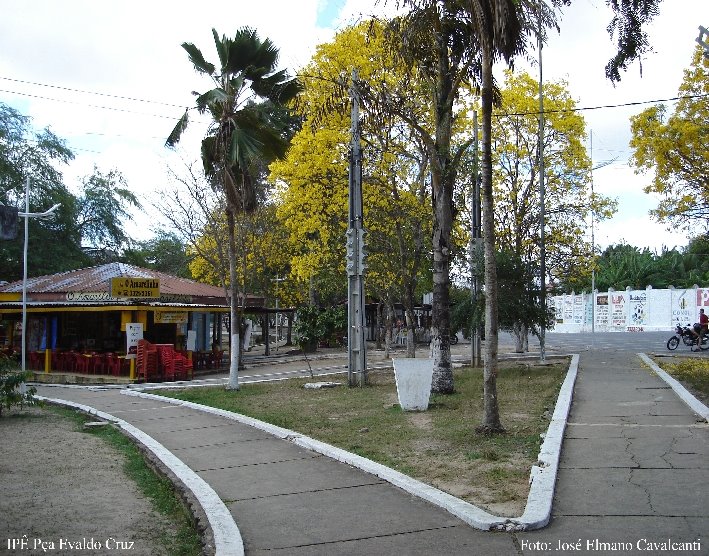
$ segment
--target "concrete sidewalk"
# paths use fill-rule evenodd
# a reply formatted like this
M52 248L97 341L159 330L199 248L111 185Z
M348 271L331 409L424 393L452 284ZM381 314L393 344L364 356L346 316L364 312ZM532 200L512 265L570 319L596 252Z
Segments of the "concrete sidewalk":
M524 555L555 549L566 544L567 553L578 552L574 547L581 546L581 553L612 554L637 552L655 554L709 554L709 425L688 408L664 381L647 368L635 354L607 349L590 351L581 355L574 400L565 435L553 510L553 520L546 529L528 533L520 537Z
M570 420L565 436L551 524L544 530L526 533L477 531L450 514L373 476L240 423L186 407L121 394L118 390L40 387L40 395L82 403L119 417L157 440L209 484L228 507L240 529L246 553L319 554L486 554L588 553L709 554L709 427L692 413L661 380L644 367L633 353L592 350L582 354ZM664 551L659 543L670 543Z

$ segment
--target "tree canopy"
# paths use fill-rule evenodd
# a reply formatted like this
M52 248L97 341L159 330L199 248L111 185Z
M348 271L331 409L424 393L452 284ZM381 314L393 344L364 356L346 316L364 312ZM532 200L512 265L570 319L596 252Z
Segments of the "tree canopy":
M61 205L50 220L29 219L28 252L28 275L35 276L54 273L117 259L130 242L122 223L131 218L128 208L140 206L134 195L129 191L121 174L116 169L105 173L97 168L79 184L80 194L74 195L67 186L61 170L75 157L64 141L49 129L38 131L32 127L31 118L0 102L0 203L25 211L25 188L29 179L29 212L42 212L57 203ZM22 278L23 237L21 232L16 239L0 241L0 280L14 280Z
M679 98L673 113L668 115L668 107L664 105L654 106L631 118L632 137L630 145L633 150L632 161L638 174L654 173L651 183L645 187L645 192L660 195L660 203L652 213L658 221L690 230L696 235L709 230L709 115L709 61L703 55L702 48L696 47L691 65L684 73L683 81L679 89Z

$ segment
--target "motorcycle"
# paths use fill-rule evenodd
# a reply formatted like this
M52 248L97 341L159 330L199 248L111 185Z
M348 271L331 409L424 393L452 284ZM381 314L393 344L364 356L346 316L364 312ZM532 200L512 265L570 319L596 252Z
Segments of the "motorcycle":
M667 346L668 350L675 350L679 345L681 340L686 346L693 346L696 342L697 339L693 331L693 329L689 324L684 327L678 324L675 331L675 335L670 338L667 342ZM702 350L706 350L709 349L709 334L707 333L702 334L701 342L698 347Z

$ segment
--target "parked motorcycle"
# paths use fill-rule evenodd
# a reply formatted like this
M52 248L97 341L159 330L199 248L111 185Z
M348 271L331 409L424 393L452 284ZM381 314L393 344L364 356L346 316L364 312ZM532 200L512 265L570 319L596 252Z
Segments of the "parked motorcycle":
M692 328L689 324L683 328L679 323L676 327L675 334L667 342L667 348L670 350L675 350L679 345L681 340L686 346L693 346L696 342L696 337ZM701 350L705 350L709 349L709 333L703 333L699 347Z

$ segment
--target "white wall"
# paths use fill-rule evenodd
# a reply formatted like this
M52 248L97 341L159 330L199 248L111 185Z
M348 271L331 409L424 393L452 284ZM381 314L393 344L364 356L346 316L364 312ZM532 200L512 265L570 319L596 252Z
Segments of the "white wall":
M709 307L709 288L673 289L653 289L649 286L644 290L630 290L575 294L576 293L550 297L549 302L555 312L555 325L552 330L556 332L591 332L595 319L595 331L603 332L612 331L662 331L673 330L676 324L687 325L698 321L699 307Z

